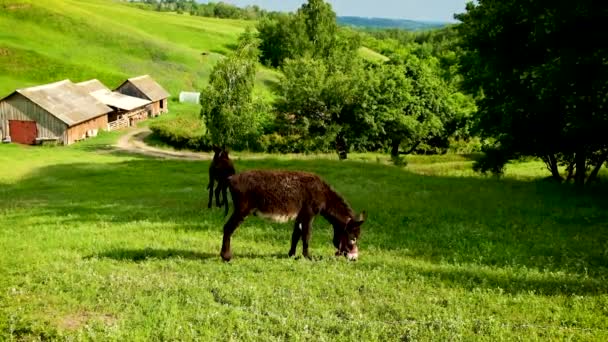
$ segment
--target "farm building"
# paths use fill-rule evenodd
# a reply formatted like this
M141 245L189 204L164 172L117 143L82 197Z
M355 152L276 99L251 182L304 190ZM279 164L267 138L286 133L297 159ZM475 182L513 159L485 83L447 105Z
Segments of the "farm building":
M114 130L133 126L138 122L146 119L152 115L152 101L122 94L118 92L113 92L97 79L93 79L88 81L77 83L79 87L104 104L113 109L108 115L108 130Z
M152 115L155 116L168 112L168 102L167 100L170 94L148 75L138 76L139 77L130 78L117 87L116 91L123 94L148 100L152 102Z
M49 84L16 90L6 97L0 100L0 140L9 137L12 142L27 144L34 144L46 141L56 141L68 145L91 136L95 136L99 130L107 129L108 113L113 110L84 91L69 80L64 80Z

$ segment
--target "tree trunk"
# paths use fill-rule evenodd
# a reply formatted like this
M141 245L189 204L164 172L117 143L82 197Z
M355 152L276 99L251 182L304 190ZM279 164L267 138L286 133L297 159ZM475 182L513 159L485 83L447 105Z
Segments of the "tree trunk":
M566 182L570 182L574 177L575 164L573 160L569 160L571 161L568 161L567 172L568 173L567 175Z
M557 160L554 154L550 154L543 158L548 169L551 173L553 178L554 179L560 182L564 180L563 179L559 173Z
M598 162L590 174L587 180L587 184L597 180L597 176L602 166L608 157L608 151L605 151L600 157Z
M585 150L581 148L576 154L575 157L576 170L575 181L575 185L580 188L584 187L585 182L586 172L586 156L584 151Z
M346 141L342 132L340 132L336 137L336 150L338 154L340 160L344 160L348 158L347 157L348 150Z
M393 157L397 157L399 156L399 152L400 140L394 139L391 143L391 156Z

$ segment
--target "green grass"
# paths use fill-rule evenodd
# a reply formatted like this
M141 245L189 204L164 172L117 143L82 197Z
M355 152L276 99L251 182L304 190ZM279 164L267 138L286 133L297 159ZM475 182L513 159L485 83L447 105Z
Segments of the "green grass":
M241 32L254 22L196 17L185 14L164 13L140 10L112 0L0 0L0 76L0 96L5 96L17 88L57 81L67 78L77 82L97 77L109 87L116 87L127 78L142 74L150 74L176 98L180 91L200 90L206 83L210 72L215 62L230 50ZM261 67L258 73L256 91L263 96L269 96L268 85L277 81L277 72Z
M206 208L207 162L168 161L123 154L110 147L120 133L104 133L99 137L68 147L32 147L0 145L0 174L0 340L64 339L69 340L425 340L606 340L608 336L608 204L603 187L579 195L570 188L538 180L543 174L535 162L511 165L506 179L480 178L470 172L470 159L462 156L412 157L405 169L384 164L382 157L370 154L352 155L353 161L339 162L327 156L306 157L257 155L241 155L236 164L238 171L254 168L283 168L318 172L345 196L357 211L366 209L369 214L360 243L360 258L356 263L334 258L329 224L320 218L315 221L311 246L315 261L286 258L291 232L291 224L274 224L251 216L233 235L234 258L230 264L219 261L224 210Z
M359 54L364 58L373 61L381 62L385 62L389 60L389 58L373 50L366 47L361 47L359 50Z

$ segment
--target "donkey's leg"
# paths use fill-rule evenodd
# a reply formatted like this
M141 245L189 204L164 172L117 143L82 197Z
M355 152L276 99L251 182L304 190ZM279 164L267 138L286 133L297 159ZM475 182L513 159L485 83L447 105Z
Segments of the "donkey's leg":
M297 246L302 234L302 224L300 220L296 219L293 232L292 234L291 245L288 255L291 257L295 255Z
M222 188L223 202L225 206L225 216L227 216L229 209L229 205L227 191L228 186L227 182L223 182L222 184Z
M229 261L232 257L231 247L230 244L231 240L231 236L236 229L244 220L244 219L248 214L248 212L243 210L243 208L239 208L235 201L235 208L233 213L227 222L224 226L224 231L222 247L220 255L224 261Z
M213 196L214 181L213 178L210 178L208 186L209 195L208 208L212 208Z
M218 185L216 188L215 192L216 202L216 206L221 209L222 203L220 199L220 194L222 190L223 182L222 180L218 180Z
M303 256L309 259L311 258L308 248L312 232L312 223L314 216L311 211L304 211L301 219L302 229L301 235L302 233L303 252Z

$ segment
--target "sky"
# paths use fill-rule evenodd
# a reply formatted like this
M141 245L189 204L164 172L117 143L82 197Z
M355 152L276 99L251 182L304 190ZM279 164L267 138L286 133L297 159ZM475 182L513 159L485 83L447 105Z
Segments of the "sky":
M462 13L468 0L325 0L331 4L333 9L339 16L375 17L431 21L454 22L453 13ZM221 0L225 2L234 4L238 6L255 5L268 10L283 11L293 11L300 7L305 0ZM213 0L213 2L219 2L219 0Z

